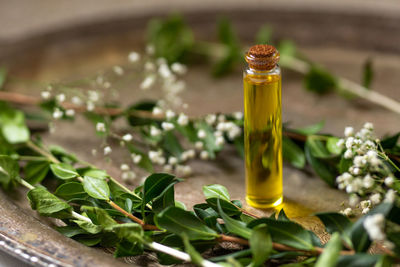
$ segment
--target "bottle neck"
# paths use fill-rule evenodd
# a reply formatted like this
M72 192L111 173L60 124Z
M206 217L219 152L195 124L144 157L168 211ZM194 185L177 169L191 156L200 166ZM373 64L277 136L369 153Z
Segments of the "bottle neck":
M257 69L253 67L250 65L248 65L244 72L246 73L244 74L257 75L280 75L281 73L280 67L279 64L275 64L275 66L271 69L262 69L264 70Z

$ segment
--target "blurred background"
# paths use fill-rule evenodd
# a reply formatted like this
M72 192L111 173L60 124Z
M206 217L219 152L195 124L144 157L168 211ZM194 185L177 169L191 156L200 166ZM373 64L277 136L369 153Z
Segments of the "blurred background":
M44 82L72 80L93 75L100 70L126 63L129 52L134 51L144 53L145 47L151 38L149 23L155 19L166 22L172 15L179 18L180 27L191 30L195 50L191 57L184 57L176 51L167 51L167 56L179 55L174 59L188 63L189 71L185 79L188 87L183 96L190 107L188 113L193 116L214 112L231 112L243 109L241 62L236 58L221 65L222 71L218 73L218 62L226 56L226 51L218 49L219 45L233 42L240 45L238 52L255 43L260 30L276 45L288 40L306 60L322 66L333 75L346 78L357 83L363 83L363 74L367 62L373 68L373 77L370 88L400 102L400 5L398 0L336 0L332 1L304 0L300 1L282 0L277 1L233 0L218 1L158 0L135 1L115 0L34 0L0 0L0 65L7 68L10 78L4 88L9 91L38 96ZM323 96L304 90L304 76L295 71L283 68L283 118L297 127L326 120L325 132L341 135L344 127L348 125L359 127L366 121L374 122L378 135L398 131L399 119L398 115L368 101L355 98L349 99L331 91ZM90 155L89 148L93 147L93 141L85 142L85 135L76 137L76 131L65 129L53 141L72 142L71 147L85 155ZM119 89L122 103L129 104L143 97L158 97L151 93L147 95L131 84L124 84ZM0 253L0 266L24 266L18 261ZM178 37L170 46L179 48L183 41ZM304 204L320 205L305 197ZM232 193L240 196L241 192L237 190ZM187 204L196 201L187 198Z

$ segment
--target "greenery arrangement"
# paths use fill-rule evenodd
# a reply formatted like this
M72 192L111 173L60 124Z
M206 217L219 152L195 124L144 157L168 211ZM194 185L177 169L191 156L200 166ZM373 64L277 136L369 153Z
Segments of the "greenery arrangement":
M58 119L72 120L79 111L93 123L97 134L102 139L101 154L111 159L113 149L109 140L115 140L124 147L132 160L121 165L121 178L127 182L134 181L139 172L136 167L143 169L146 178L140 186L131 191L104 171L80 159L57 146L46 147L39 139L33 139L26 124L23 111L12 108L3 101L0 106L0 182L7 191L16 186L23 186L29 189L28 198L33 209L38 211L41 215L60 219L65 225L57 229L63 234L89 246L115 247L115 257L138 255L147 252L155 252L161 264L170 264L189 261L202 266L226 265L231 266L260 266L267 260L273 264L285 264L289 266L388 266L399 259L400 215L398 205L399 198L400 148L398 141L400 133L380 140L375 138L372 124L368 123L357 133L350 127L346 128L344 139L328 134L321 134L323 122L300 129L291 129L288 125L284 125L283 152L284 159L293 166L300 169L311 167L319 177L330 185L347 191L350 195L350 207L339 213L316 213L332 237L324 246L316 235L295 222L288 219L283 210L268 218L259 218L243 209L239 201L231 199L227 190L221 185L203 186L205 202L195 205L192 212L174 198L174 185L182 180L169 173L174 173L179 177L189 176L191 172L189 161L196 157L205 160L214 159L224 145L231 144L237 148L239 155L243 155L242 114L238 112L231 114L209 114L200 118L190 118L183 112L187 106L179 95L186 87L181 77L186 71L186 66L175 62L182 61L189 63L200 54L217 60L213 73L218 76L228 72L242 61L242 48L227 21L223 20L219 26L220 44L196 42L190 29L178 16L163 21L153 21L149 28L150 44L145 55L131 52L128 66L116 66L91 79L70 83L51 83L41 94L41 99L0 91L0 99L10 102L38 105L51 116L50 131L54 130ZM305 73L305 86L321 94L333 90L349 93L375 102L376 93L367 89L372 79L371 63L366 64L363 87L333 75L298 55L294 46L288 42L282 42L279 48L282 66ZM143 78L139 87L143 90L154 90L159 87L163 96L159 101L140 101L126 108L114 101L110 102L116 82L131 72L141 73ZM380 104L396 112L400 112L398 103L379 94ZM220 256L203 259L202 254L219 244L221 248ZM379 243L385 253L381 255L367 254L374 240ZM258 43L269 41L270 35L268 28L262 28L258 36ZM113 125L120 117L127 121L127 130L121 133ZM366 214L353 223L346 216ZM237 244L237 248L224 248L225 241ZM0 75L0 87L6 76L4 69ZM97 147L92 153L100 154Z

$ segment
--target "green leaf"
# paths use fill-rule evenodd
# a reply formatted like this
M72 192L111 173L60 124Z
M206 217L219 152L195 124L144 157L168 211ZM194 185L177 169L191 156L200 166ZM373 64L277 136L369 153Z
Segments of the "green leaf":
M371 59L372 58L368 58L364 64L363 67L363 79L362 83L364 87L370 89L371 83L373 79L374 74L373 71L373 63Z
M390 149L396 146L396 145L398 141L400 136L400 132L391 136L386 137L381 141L381 145L383 149Z
M87 193L92 197L98 199L105 200L109 200L110 192L107 182L103 179L94 178L89 176L84 176L83 183L83 187L86 192Z
M150 176L146 178L143 189L144 197L142 205L144 206L155 198L158 197L164 193L165 193L166 189L169 185L172 185L178 182L179 180L175 178L175 176L169 174L163 173L155 173L150 175Z
M393 258L387 255L381 255L379 259L374 266L375 267L389 267L393 266Z
M307 140L305 144L305 155L307 160L314 170L318 176L331 186L334 186L337 174L337 172L334 167L331 166L326 163L321 159L317 158L313 155L312 150L316 153L316 150L308 140Z
M76 235L85 234L88 232L78 226L70 225L66 225L68 226L58 227L57 226L56 230L65 236L70 238L76 236Z
M260 266L268 259L270 254L272 251L272 240L270 235L268 231L268 227L265 225L257 225L253 230L250 237L249 242L252 253L252 262L250 266Z
M306 161L304 153L302 149L295 143L289 138L285 136L283 136L282 141L282 151L283 159L287 161L292 165L297 168L302 169L304 168Z
M380 256L381 255L374 255L363 253L357 253L353 255L344 255L340 256L337 262L337 266L342 266L361 267L371 267L375 265L378 260Z
M326 143L326 147L328 151L332 154L337 155L341 154L341 153L343 149L341 147L337 146L337 144L339 140L339 138L335 137L329 137Z
M83 186L81 183L77 182L66 182L68 183L61 184L56 190L54 194L59 197L68 201L70 200L79 199L83 199L87 197L88 196L86 192L84 191Z
M320 132L323 128L325 124L325 121L323 120L315 124L313 124L308 126L295 129L293 131L300 134L307 135L314 135Z
M86 169L81 172L79 170L80 175L83 176L89 176L95 178L101 179L105 179L109 178L109 176L106 172L106 171L98 169L93 168L90 168Z
M73 164L79 161L75 155L66 151L65 149L59 146L53 145L52 144L49 148L49 151L57 158L66 163Z
M29 191L27 195L31 206L33 210L37 210L40 215L48 217L63 218L67 218L71 217L71 213L72 209L71 206L59 199L54 195L49 192L45 189L41 187L37 187Z
M6 81L7 75L7 68L5 66L1 66L3 67L0 67L0 90L2 90L4 85Z
M107 211L101 208L97 207L85 206L81 206L81 210L86 212L88 213L92 213L95 217L95 223L107 228L112 227L117 224L115 220L111 218ZM91 216L92 218L94 217L92 216Z
M290 221L277 221L273 219L267 218L262 218L253 221L248 224L248 228L253 228L258 225L262 224L266 224L274 242L284 244L295 248L307 250L311 250L314 248L311 237L310 233L298 224L294 222Z
M219 198L225 200L229 202L230 200L230 196L228 190L224 186L217 184L210 184L212 185L203 186L203 193L206 198L206 199L211 198Z
M199 252L196 251L196 250L190 243L188 236L185 233L181 235L184 244L185 250L190 256L191 260L192 263L201 267L204 260Z
M55 176L61 179L67 180L68 179L76 178L79 174L72 166L66 163L59 163L55 164L51 164L50 167L50 168Z
M347 172L349 169L353 164L353 160L351 159L346 159L343 157L341 157L339 164L339 172L342 173Z
M148 40L150 44L154 45L155 49L155 56L165 58L171 65L171 63L184 60L194 43L194 39L192 30L186 24L181 16L177 15L173 15L168 18L164 20L151 20L148 26L147 32L148 36Z
M316 263L315 267L335 267L338 258L342 247L341 241L340 234L336 232L332 236L330 240L327 244L323 252Z
M22 111L12 109L5 105L0 111L0 121L1 131L4 137L8 143L13 144L22 143L27 142L30 138L30 133L28 127L26 126L24 114Z
M76 241L86 246L87 246L91 247L96 245L100 243L101 241L101 237L97 236L93 236L89 235L88 236L80 237L82 236L74 237L74 238Z
M348 218L342 214L330 212L326 212L322 213L316 213L315 216L316 216L322 221L325 226L327 232L331 234L337 232L341 233L344 240L347 244L351 246L352 244L350 237L346 231L346 229L350 228L352 224Z
M114 257L119 258L117 257L122 257L135 256L143 254L144 249L142 244L137 242L133 243L128 241L124 241L124 240L117 244L116 249L114 253Z
M176 207L169 207L157 215L155 218L156 225L161 229L165 229L173 233L181 236L184 232L190 240L212 240L219 236L215 231L205 225L194 215L190 212L181 209Z
M168 189L153 201L152 206L152 210L156 213L160 212L166 208L171 206L175 206L175 199L173 183L168 186Z
M222 199L216 198L210 198L206 199L207 204L211 207L216 211L218 212L218 200L220 204L222 209L228 216L232 216L241 214L241 210L236 206L230 202L226 201Z
M164 133L161 145L164 150L166 151L170 154L178 158L180 158L183 151L183 149L178 139L173 132L174 131L168 131Z
M20 178L19 177L19 167L18 162L14 160L10 157L5 155L0 155L0 182L4 189L5 188L9 188L13 181Z
M305 75L304 82L304 87L308 90L315 93L320 94L324 94L330 92L336 88L337 88L337 78L332 75L328 72L322 68L312 65L310 68L309 72Z
M272 32L272 28L268 25L262 25L258 32L257 31L255 42L257 44L270 44L271 42Z
M287 63L287 60L296 56L296 52L297 54L295 43L290 40L283 40L279 43L278 50L279 51L281 58L281 62L282 60L285 61L281 63Z
M284 211L284 209L282 208L279 213L278 215L278 219L276 220L283 221L290 221L290 219L289 219Z
M248 228L247 227L245 223L237 220L233 219L226 214L221 207L220 200L219 198L217 202L218 208L218 212L223 220L224 220L225 224L226 227L229 232L235 234L244 238L248 239L251 237L252 231Z
M24 170L25 176L25 180L32 184L32 185L41 183L42 181L46 176L49 170L49 162L47 161L29 161L25 166Z
M87 232L91 234L96 234L101 232L103 228L103 227L99 226L101 225L96 225L90 222L82 220L71 220L75 223L81 228Z

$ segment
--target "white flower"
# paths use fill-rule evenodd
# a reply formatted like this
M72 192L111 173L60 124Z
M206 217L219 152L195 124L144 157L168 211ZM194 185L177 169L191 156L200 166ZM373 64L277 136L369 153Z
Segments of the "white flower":
M346 208L345 210L341 211L342 214L346 216L350 216L354 213L353 212L351 208Z
M216 131L212 134L216 137L220 137L223 136L223 133L220 131Z
M353 157L353 153L351 149L347 149L344 154L344 158L347 159L349 159Z
M216 128L217 130L222 132L228 130L228 128L230 125L224 122L219 122L221 123L218 123Z
M93 111L95 108L95 106L93 102L89 101L88 100L86 107L87 110L89 111Z
M191 150L188 150L184 152L186 155L188 159L193 159L195 156L196 155L194 150L193 149L189 149Z
M370 208L366 208L362 209L362 214L367 214L370 210Z
M360 207L363 209L370 208L371 206L371 201L369 200L364 200L360 202Z
M201 159L204 160L205 160L209 159L209 153L206 151L201 151L200 156Z
M105 146L103 151L104 155L109 155L112 151L111 147L110 146L106 146L106 148Z
M155 53L155 49L154 45L150 44L149 43L146 47L146 53L150 55L153 55Z
M350 196L349 199L349 205L353 207L354 207L358 204L360 199L357 195L354 194Z
M65 113L67 116L72 117L75 115L75 110L73 109L67 109Z
M346 137L349 137L354 135L354 128L352 127L345 127L344 134Z
M60 103L64 102L66 99L66 98L65 94L60 94L56 96L56 100Z
M132 63L135 63L139 61L140 59L140 54L136 52L130 52L128 56L128 60Z
M388 178L387 176L384 180L384 182L387 186L391 187L394 183L394 178L390 176Z
M154 163L155 161L156 163L159 157L160 156L158 151L149 151L148 154L149 159Z
M140 85L140 89L145 90L146 90L152 87L154 84L156 80L156 77L153 75L149 75L148 77L147 75Z
M172 167L172 166L168 164L163 166L163 171L169 173L167 172L171 172L173 168Z
M151 72L155 70L155 64L151 62L146 62L144 66L144 69L147 71Z
M188 116L184 115L186 114L181 113L178 118L177 123L182 126L186 126L189 122L189 120Z
M163 114L163 110L162 109L158 107L154 107L152 113L153 115L158 116L162 115Z
M76 105L81 105L82 104L82 100L77 96L73 96L71 99L72 103Z
M376 205L380 203L381 201L381 195L378 193L374 193L376 194L371 195L369 198L372 204Z
M62 112L59 108L55 108L52 115L54 119L57 119L55 120L59 119L63 117L63 110Z
M336 146L340 148L344 148L345 143L344 139L339 139L336 144Z
M392 189L389 189L386 193L385 197L384 202L391 203L393 203L395 201L396 197L396 191Z
M52 94L48 91L42 91L41 93L41 97L46 100L47 99L49 99L51 95Z
M97 154L97 150L96 149L92 149L91 152L92 156L96 156Z
M123 172L121 176L121 177L123 180L128 182L135 179L136 177L136 173L135 173L132 171L125 171L127 172Z
M210 125L213 125L215 122L217 118L218 117L214 114L208 114L205 119L206 123Z
M126 171L130 170L130 168L128 164L121 164L120 168L122 171Z
M195 148L199 150L201 150L204 146L203 142L199 141L195 142Z
M370 122L366 122L363 127L363 128L367 129L371 131L374 129L374 125Z
M371 174L367 174L364 178L363 180L363 184L364 188L368 189L372 187L375 183L374 179L369 175Z
M159 136L161 133L161 131L157 128L155 126L151 126L150 131L150 135L154 137L157 136Z
M348 137L350 138L347 138L345 145L347 149L351 149L352 148L354 144L354 140L356 140L352 137Z
M163 64L160 65L158 71L159 75L165 79L168 79L173 77L173 75L168 66L168 65L163 63Z
M178 62L174 63L171 66L172 71L178 74L182 75L186 73L187 71L187 67L184 65L180 63L176 63Z
M377 241L381 241L385 240L386 236L383 230L385 225L385 219L383 215L379 213L377 214L371 215L369 216L364 220L363 225L371 239L372 240Z
M131 157L134 163L136 164L140 163L141 159L142 159L142 155L138 154L133 154L135 153L131 154Z
M221 114L218 116L218 121L221 122L227 121L226 120L226 119L225 115Z
M157 65L167 64L167 60L165 58L160 57L159 59L158 57L156 61Z
M365 166L367 162L366 159L365 160L363 156L356 156L353 161L354 165L360 167L361 167Z
M352 169L354 170L351 172L355 175L360 175L362 171L361 170L360 168L356 167Z
M169 120L173 119L175 116L175 112L174 112L171 110L167 110L166 113L166 118Z
M184 109L188 109L189 105L187 103L183 103L182 106Z
M122 67L118 66L114 66L113 69L114 73L119 76L122 76L124 73L124 69Z
M99 96L98 92L94 91L95 90L92 90L88 91L88 99L93 102L97 102L99 100Z
M344 183L345 182L349 182L353 177L350 173L346 172L345 171L342 175Z
M216 139L215 143L217 146L221 146L225 143L225 139L221 136L217 136L219 137L216 137Z
M159 156L156 161L157 164L160 165L164 165L166 161L165 157Z
M243 119L243 113L241 112L237 112L233 113L233 115L236 120L240 120Z
M105 132L106 130L105 124L101 122L98 122L96 125L96 131L101 132Z
M177 165L176 170L178 174L178 175L183 176L188 176L192 174L192 170L191 167L186 165L187 166L181 165Z
M174 165L178 163L178 159L175 157L171 156L170 158L169 156L168 162L170 165Z
M104 82L103 87L107 89L109 89L111 87L111 83L107 81L108 82Z
M206 136L206 132L204 131L206 130L200 129L197 134L197 137L201 139L204 139Z
M124 134L126 135L122 136L122 140L128 142L130 142L133 138L134 137L130 134Z
M164 130L167 131L173 130L175 127L173 123L166 122L162 122L162 123L161 125Z
M103 84L104 81L104 77L102 75L98 75L96 78L96 83L100 85Z

